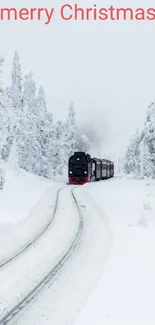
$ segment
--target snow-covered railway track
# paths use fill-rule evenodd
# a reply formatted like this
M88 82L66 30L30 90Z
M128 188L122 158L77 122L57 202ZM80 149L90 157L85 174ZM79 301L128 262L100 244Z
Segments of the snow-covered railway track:
M21 255L34 244L42 237L51 225L54 219L56 213L58 202L59 192L65 187L61 187L57 192L54 207L52 215L51 213L51 218L49 222L47 224L43 229L36 237L29 241L28 242L26 245L15 254L6 260L5 262L1 263L0 264L0 269L7 265Z
M49 284L53 281L54 277L59 270L65 263L73 253L81 237L83 229L83 218L81 209L76 199L74 192L75 187L74 186L71 190L71 195L77 210L79 219L77 230L73 239L69 246L60 259L56 264L40 282L14 307L0 320L0 325L5 325L9 323L10 323L16 319L22 310L36 298L38 293L43 289L45 285L49 283ZM60 193L62 189L60 189L57 198L57 203L55 207L55 211L54 213L56 214L58 206L59 199L59 193Z

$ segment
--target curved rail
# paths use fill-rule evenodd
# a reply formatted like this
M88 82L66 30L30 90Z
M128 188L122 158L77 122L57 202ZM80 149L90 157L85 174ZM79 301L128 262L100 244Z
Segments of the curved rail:
M0 320L0 325L5 325L9 323L9 321L13 320L13 318L21 312L36 296L43 288L44 286L50 282L62 266L63 266L75 249L81 237L83 229L83 218L82 213L75 196L74 192L75 186L71 191L72 196L79 214L79 225L75 236L69 248L60 260L55 266L56 267L52 268L45 278L31 291L28 295L5 316ZM55 214L57 209L58 204L57 204L55 210ZM60 194L60 191L62 188L59 191Z
M43 230L43 231L40 232L38 236L34 237L36 238L28 242L29 243L17 253L15 254L11 257L7 259L8 260L1 264L0 265L0 269L8 264L19 256L24 252L39 239L40 239L40 238L47 230L50 226L54 219L57 208L58 203L58 199L60 190L61 190L65 187L60 188L57 192L56 200L55 202L54 209L52 214L52 218L51 219Z

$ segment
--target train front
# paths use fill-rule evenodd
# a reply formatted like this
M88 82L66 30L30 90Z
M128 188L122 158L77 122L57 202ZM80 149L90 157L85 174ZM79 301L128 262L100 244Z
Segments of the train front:
M80 185L82 185L88 182L90 178L89 171L90 170L89 165L89 160L86 154L82 152L75 152L69 159L68 166L68 170L69 184Z

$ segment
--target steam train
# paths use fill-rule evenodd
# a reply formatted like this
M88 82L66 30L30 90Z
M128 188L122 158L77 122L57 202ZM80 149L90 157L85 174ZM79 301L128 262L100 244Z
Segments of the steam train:
M82 152L74 152L74 156L73 154L69 159L68 164L68 176L69 180L68 184L81 185L82 185L88 182L103 180L108 179L114 176L114 164L112 161L104 159L92 158L88 153Z

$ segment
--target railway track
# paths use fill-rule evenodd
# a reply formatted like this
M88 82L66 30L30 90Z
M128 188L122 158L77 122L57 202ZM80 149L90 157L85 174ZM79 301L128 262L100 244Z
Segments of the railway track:
M82 234L83 228L83 218L82 214L81 209L77 201L75 196L74 191L76 187L73 187L71 190L72 199L73 199L75 205L78 212L79 220L78 227L75 235L68 249L67 250L57 263L48 273L42 280L42 281L33 288L23 299L2 318L0 320L0 325L5 325L10 323L15 320L28 304L33 301L39 292L43 289L46 284L50 284L54 278L54 277L60 269L65 263L69 258L74 251L79 242L80 239ZM64 187L58 190L57 197L55 207L52 220L55 216L57 211L59 199L59 196L60 190L61 192Z
M25 247L20 250L20 251L9 258L5 262L0 264L0 269L3 269L1 268L7 265L14 260L23 253L34 244L44 235L47 230L51 225L54 219L58 203L59 192L65 187L61 188L57 191L57 192L54 208L51 219L46 226L39 234L39 235L34 238L36 239L32 239L34 240L28 242L28 244L24 246Z

